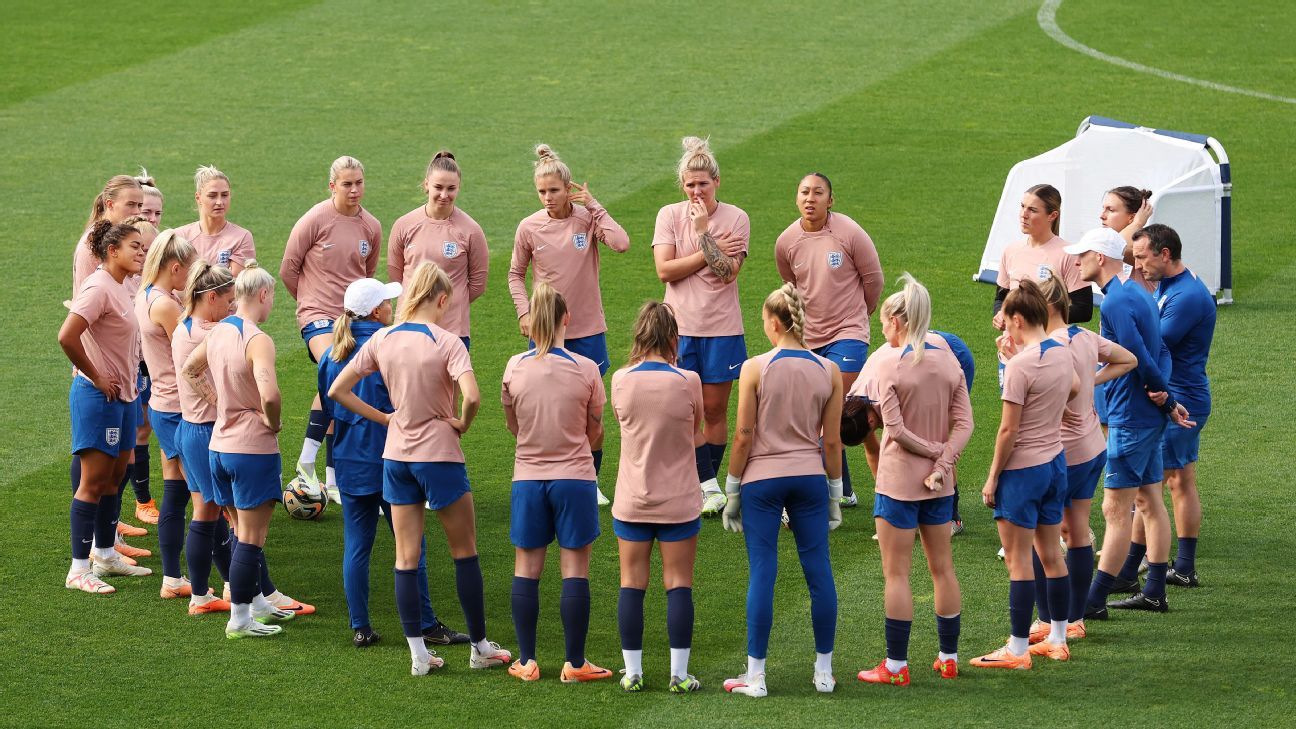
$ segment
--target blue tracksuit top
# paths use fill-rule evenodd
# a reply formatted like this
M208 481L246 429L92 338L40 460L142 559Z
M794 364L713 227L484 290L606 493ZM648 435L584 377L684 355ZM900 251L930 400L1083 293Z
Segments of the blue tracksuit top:
M1138 360L1137 368L1127 374L1110 382L1107 388L1108 424L1114 426L1146 428L1164 426L1168 417L1147 396L1147 391L1168 391L1168 381L1171 370L1171 359L1161 336L1159 315L1154 298L1138 283L1132 280L1122 281L1117 275L1103 287L1104 298L1101 304L1100 335L1132 352Z
M1183 404L1192 416L1205 416L1210 413L1211 403L1210 386L1206 371L1206 366L1216 321L1217 307L1214 299L1205 285L1188 269L1178 275L1163 279L1153 295L1160 310L1160 332L1174 364L1169 383L1170 391L1177 401Z
M335 421L333 452L339 489L343 492L354 495L367 495L381 492L383 480L383 452L387 435L387 428L355 414L328 398L329 388L355 355L383 325L374 321L353 321L350 328L357 345L343 363L331 360L331 346L320 359L318 371L318 385L322 410ZM359 380L353 391L361 400L383 412L390 413L395 411L380 373L375 372Z

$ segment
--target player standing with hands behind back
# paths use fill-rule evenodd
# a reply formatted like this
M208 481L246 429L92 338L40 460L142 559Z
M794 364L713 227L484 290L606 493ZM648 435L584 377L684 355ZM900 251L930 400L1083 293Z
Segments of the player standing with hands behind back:
M716 201L716 191L720 184L719 165L706 140L690 136L683 139L684 153L678 165L678 180L687 200L662 207L658 214L653 242L653 254L658 277L666 284L665 303L672 308L679 325L678 365L701 376L705 409L704 441L695 451L697 475L704 494L703 516L716 516L723 508L726 500L716 480L728 437L727 422L730 393L747 354L736 278L747 255L751 227L747 214L736 206Z
M520 333L530 338L530 311L525 279L528 268L532 268L532 283L547 282L567 300L572 316L564 347L595 362L604 375L609 366L605 335L606 326L599 282L599 242L619 254L628 250L630 243L627 233L592 196L587 183L575 184L569 168L547 144L540 144L535 148L534 183L543 209L525 218L518 226L508 276L509 289L516 308ZM602 437L591 444L596 473L601 468ZM597 494L599 505L605 505L609 502L599 489Z

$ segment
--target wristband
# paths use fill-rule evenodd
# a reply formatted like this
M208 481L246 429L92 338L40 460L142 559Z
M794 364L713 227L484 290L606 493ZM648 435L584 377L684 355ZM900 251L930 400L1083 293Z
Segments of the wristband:
M1177 401L1170 397L1168 397L1164 405L1162 405L1160 409L1162 413L1168 416L1173 413L1178 405Z
M734 495L739 493L741 489L741 479L731 474L726 474L725 491L727 495Z
M842 478L838 478L834 479L828 479L829 498L835 500L842 499L844 487Z

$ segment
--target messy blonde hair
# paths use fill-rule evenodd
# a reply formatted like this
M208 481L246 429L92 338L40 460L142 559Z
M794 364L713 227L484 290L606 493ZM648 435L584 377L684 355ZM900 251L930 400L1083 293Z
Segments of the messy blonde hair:
M709 138L701 138L694 136L689 136L682 139L684 153L679 162L677 170L678 183L683 186L685 174L691 171L700 171L705 172L714 180L720 177L720 169L717 161L709 146Z
M632 346L629 355L629 364L641 362L654 354L673 364L677 361L678 333L678 325L671 306L663 302L651 300L645 302L641 307L635 321Z
M550 175L556 175L566 185L570 185L572 178L570 170L549 145L541 143L534 148L537 160L534 164L534 175L535 179Z
M244 263L244 268L235 279L235 292L238 299L245 300L275 286L275 281L269 272L259 266L258 262L254 259L249 259Z

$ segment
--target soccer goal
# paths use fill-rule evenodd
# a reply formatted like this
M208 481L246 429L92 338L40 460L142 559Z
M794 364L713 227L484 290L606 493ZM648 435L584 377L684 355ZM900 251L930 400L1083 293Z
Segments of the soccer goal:
M1149 128L1098 116L1089 116L1080 123L1075 138L1049 151L1014 165L1008 174L982 256L977 281L995 284L1001 253L1006 246L1021 237L1018 219L1021 196L1031 185L1047 183L1061 191L1060 236L1074 242L1087 230L1100 225L1099 212L1105 191L1124 184L1151 190L1154 213L1150 221L1172 226L1182 238L1184 263L1207 285L1220 304L1232 303L1231 236L1231 181L1228 157L1219 141L1210 136Z

